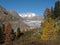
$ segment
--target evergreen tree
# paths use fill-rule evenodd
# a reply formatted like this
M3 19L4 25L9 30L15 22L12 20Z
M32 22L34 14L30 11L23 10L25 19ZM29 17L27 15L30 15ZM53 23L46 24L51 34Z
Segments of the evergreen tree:
M60 17L60 1L58 1L55 3L54 12L54 17L53 18L55 19L59 17Z
M52 8L51 6L51 12L53 15L54 10L53 6Z
M21 34L20 28L17 28L18 36L19 38L20 36L20 32Z
M3 43L4 41L4 35L1 25L0 27L0 43Z
M12 37L12 41L16 40L15 39L15 34L13 28L11 32Z
M2 24L3 31L5 31L5 24Z
M23 33L21 32L20 28L17 28L16 37L18 40L20 37L21 36L25 33Z

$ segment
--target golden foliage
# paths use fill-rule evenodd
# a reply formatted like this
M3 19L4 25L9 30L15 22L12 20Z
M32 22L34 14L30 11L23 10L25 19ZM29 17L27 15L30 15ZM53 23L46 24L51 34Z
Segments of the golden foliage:
M44 40L51 40L56 39L56 31L54 27L53 29L53 26L55 22L56 21L50 18L49 18L42 23L42 28L41 29L43 34L41 35L41 39Z

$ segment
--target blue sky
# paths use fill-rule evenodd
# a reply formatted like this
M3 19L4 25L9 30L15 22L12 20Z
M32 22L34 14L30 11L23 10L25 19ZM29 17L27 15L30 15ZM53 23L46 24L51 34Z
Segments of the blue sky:
M30 12L35 13L39 15L42 15L46 7L50 8L54 6L54 3L57 1L55 0L0 0L0 5L1 5L8 10L14 10L19 13L29 13Z

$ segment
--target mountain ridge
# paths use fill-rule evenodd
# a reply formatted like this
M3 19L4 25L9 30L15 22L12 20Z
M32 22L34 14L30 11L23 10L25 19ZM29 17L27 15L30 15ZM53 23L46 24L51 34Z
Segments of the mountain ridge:
M21 28L22 30L24 26L24 28L29 28L29 26L28 26L23 22L23 18L18 15L18 13L12 10L9 11L8 9L8 11L4 8L0 7L0 18L1 22L0 23L4 22L2 23L9 21L10 21L11 24L13 29L16 30L18 29L16 28Z

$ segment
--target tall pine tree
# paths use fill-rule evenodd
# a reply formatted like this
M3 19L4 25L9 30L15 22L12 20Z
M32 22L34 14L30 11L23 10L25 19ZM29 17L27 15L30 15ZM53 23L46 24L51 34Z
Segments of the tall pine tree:
M0 44L4 42L4 35L1 25L0 28Z
M59 17L60 17L60 1L57 1L55 4L54 10L54 14L53 18L55 19Z

